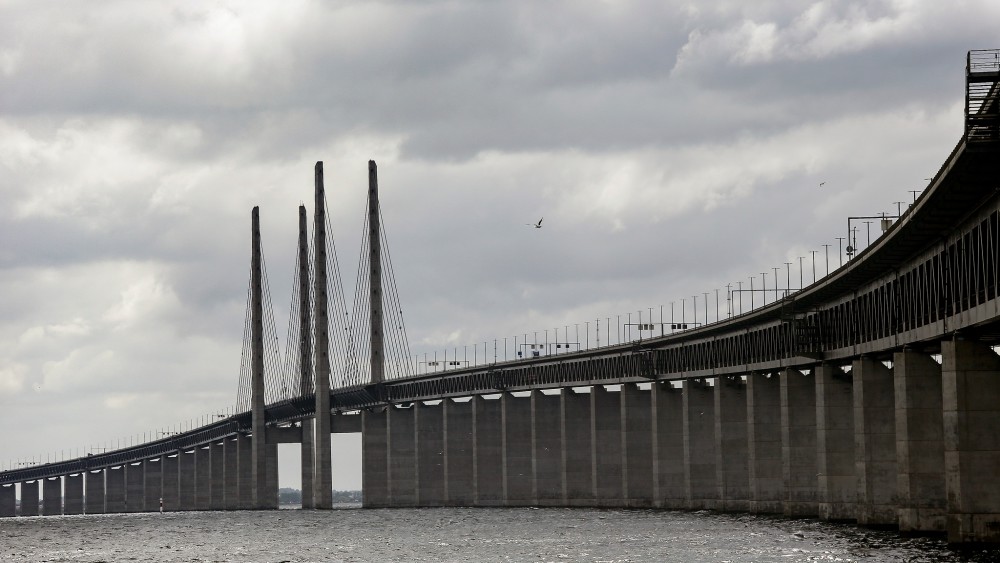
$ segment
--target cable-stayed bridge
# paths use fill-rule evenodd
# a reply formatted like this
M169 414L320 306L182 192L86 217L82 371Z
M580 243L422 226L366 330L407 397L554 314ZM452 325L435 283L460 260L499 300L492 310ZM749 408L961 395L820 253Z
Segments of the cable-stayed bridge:
M997 51L971 51L967 60L965 133L920 197L866 249L816 283L750 311L659 337L639 318L641 339L583 349L555 336L552 345L523 340L512 359L487 348L470 363L455 357L445 371L420 369L410 354L381 218L375 162L370 162L366 229L354 301L349 308L327 218L322 163L317 163L312 237L305 207L300 207L296 274L284 356L280 352L260 240L258 209L253 210L244 348L236 415L176 435L114 451L0 473L0 516L167 510L262 509L277 507L277 443L302 443L303 505L308 508L331 507L331 432L362 432L365 507L437 506L631 506L775 513L898 527L901 531L946 532L951 542L1000 542L1000 491L993 482L1000 473L1000 357L992 348L1000 343L1000 64Z

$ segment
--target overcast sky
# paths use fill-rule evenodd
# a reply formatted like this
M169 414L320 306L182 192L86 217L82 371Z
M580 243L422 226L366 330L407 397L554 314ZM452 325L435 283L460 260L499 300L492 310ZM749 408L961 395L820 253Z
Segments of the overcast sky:
M331 221L349 293L354 289L370 158L378 161L383 213L411 348L417 354L665 306L756 276L774 271L806 258L805 281L811 280L811 249L825 274L825 243L833 265L849 216L893 212L926 185L961 136L966 50L996 47L1000 5L994 1L639 1L175 2L0 0L0 466L57 452L107 446L123 437L175 426L235 403L249 263L250 209L260 205L264 248L279 327L287 322L299 202L311 205L313 163L324 160ZM361 488L357 438L338 443L334 488ZM294 462L283 461L281 485L299 486Z

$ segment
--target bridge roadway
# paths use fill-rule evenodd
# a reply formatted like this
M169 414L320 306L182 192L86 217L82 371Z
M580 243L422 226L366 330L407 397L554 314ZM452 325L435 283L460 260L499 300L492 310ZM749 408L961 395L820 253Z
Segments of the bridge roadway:
M332 431L363 431L365 506L470 505L591 505L750 510L899 526L904 531L945 531L954 542L1000 540L1000 492L980 476L1000 473L1000 440L991 437L1000 420L1000 360L989 348L1000 341L997 262L1000 257L1000 161L996 150L977 150L959 142L924 193L890 229L851 261L814 284L771 305L700 328L640 342L330 390ZM108 496L96 512L117 510L112 487L142 495L143 482L121 484L111 469L177 458L178 469L152 469L159 487L144 496L156 496L185 475L183 464L200 451L226 450L220 459L239 459L243 441L250 439L250 412L191 431L118 451L0 473L0 485L19 484L29 497L43 482L43 513L58 513L54 479L65 477L64 511L84 511L79 475L108 474L94 489ZM178 492L178 508L240 508L238 481L249 477L227 462L186 469L224 492ZM296 422L313 417L313 396L267 405L268 444L302 441ZM13 514L14 487L0 487L0 516Z

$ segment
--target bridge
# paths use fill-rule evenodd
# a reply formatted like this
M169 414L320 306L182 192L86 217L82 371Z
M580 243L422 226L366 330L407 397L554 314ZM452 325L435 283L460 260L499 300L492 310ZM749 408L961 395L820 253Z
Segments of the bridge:
M839 268L809 286L744 313L656 337L646 328L646 337L595 347L569 346L570 337L545 345L529 342L540 353L515 356L477 349L472 360L442 360L448 369L420 370L410 357L381 225L376 164L370 161L365 252L370 259L357 280L364 289L349 315L328 233L322 163L317 163L312 239L304 206L299 208L298 280L286 362L268 345L275 331L260 245L259 210L253 209L247 318L239 414L178 434L109 452L0 473L0 516L187 510L276 509L278 443L301 443L304 508L331 508L331 450L326 436L334 432L361 432L364 507L471 506L596 506L743 511L891 526L905 532L944 532L952 543L1000 542L1000 434L1000 298L1000 59L997 51L970 51L967 58L965 132L921 196L879 238Z

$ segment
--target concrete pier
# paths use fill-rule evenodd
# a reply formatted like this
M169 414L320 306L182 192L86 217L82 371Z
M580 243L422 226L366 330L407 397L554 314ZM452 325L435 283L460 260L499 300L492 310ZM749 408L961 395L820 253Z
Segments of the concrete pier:
M719 505L716 464L715 415L714 389L703 380L685 380L683 384L683 426L685 481L685 496L688 509L717 509Z
M947 500L945 489L943 420L941 366L927 355L910 350L894 354L896 443L898 482L898 525L901 532L944 532L946 528Z
M893 371L869 356L854 361L852 369L853 381L855 448L855 466L857 481L857 494L856 517L858 524L895 526L897 522L898 480L896 460L895 412Z
M783 473L780 377L776 374L753 373L748 375L746 383L748 448L748 475L750 487L749 511L756 513L783 513L783 500L786 496Z
M63 514L71 515L84 514L84 478L82 473L64 476L64 489Z
M541 392L536 392L531 395L532 427L532 442L534 465L534 503L541 506L564 506L563 469L564 450L563 448L561 416L561 394L547 395Z
M368 507L380 507L389 506L388 483L388 458L390 451L388 446L387 431L388 409L393 407L386 407L380 410L362 410L362 476L363 506Z
M240 508L239 483L239 439L234 437L225 439L223 448L224 450L224 481L225 485L224 506L226 510L236 510Z
M0 486L0 517L12 517L16 516L16 485L4 485Z
M475 501L475 485L473 435L473 410L472 401L458 402L451 399L445 399L442 404L444 409L446 460L444 484L446 503L453 506L472 506Z
M121 513L125 511L126 505L125 475L126 471L125 466L121 466L108 468L105 470L106 480L106 503L105 505L107 513Z
M162 458L154 458L156 459L144 460L144 467L145 478L144 489L144 511L149 512L159 512L163 493L163 465Z
M105 512L105 470L90 470L85 473L85 488L86 492L85 507L86 514L101 514Z
M748 423L746 386L740 377L716 378L714 391L715 439L717 508L726 511L748 511L750 507L750 491L748 461Z
M415 425L416 501L417 506L443 506L445 502L445 468L448 460L444 437L444 408L440 405L427 405L419 402L414 404L413 412Z
M42 486L42 514L48 516L62 514L62 478L59 477L43 479Z
M534 482L532 436L532 398L528 397L519 397L506 393L501 398L502 420L502 448L504 475L504 504L510 506L526 506L534 504Z
M196 476L195 454L193 450L187 451L182 450L178 454L177 458L178 462L178 498L179 510L184 511L196 510L195 496Z
M505 478L504 462L502 454L502 418L501 399L486 399L481 396L473 397L474 419L474 437L476 484L476 504L480 506L501 506L504 498Z
M817 471L818 485L817 489L818 515L822 520L854 520L856 516L857 482L855 474L853 385L851 374L842 372L838 367L824 364L815 369L816 387Z
M179 494L179 485L180 481L179 468L179 452L172 455L165 455L161 457L161 478L162 482L161 495L163 499L163 503L164 511L172 512L181 510Z
M131 513L142 512L145 508L145 474L143 464L140 462L126 464L125 469L126 488L125 507L125 512Z
M21 505L20 516L35 516L39 515L39 481L30 481L21 483Z
M686 469L684 449L684 421L683 394L681 388L673 388L669 382L655 382L650 390L654 421L652 443L655 451L652 456L654 477L654 499L656 504L664 508L681 509L687 507L686 486Z
M621 506L624 497L623 484L622 404L621 391L608 391L604 386L598 385L591 388L591 415L594 494L594 504L600 506Z
M1000 542L1000 488L993 477L1000 475L1000 408L1000 357L988 346L976 341L957 339L942 342L942 384L945 460L945 478L948 503L947 530L948 540L955 543Z
M640 389L637 384L623 384L620 392L621 406L621 419L620 426L622 430L623 461L622 484L624 505L634 507L650 507L654 506L653 443L653 414L650 391Z
M213 442L210 447L210 477L211 481L209 507L210 510L225 510L225 489L226 485L225 474L225 442Z
M211 506L212 480L212 454L210 446L200 446L195 449L195 489L194 510L209 510Z
M564 487L567 504L573 506L587 506L592 504L594 498L593 457L592 415L590 393L577 392L572 389L565 389L561 396L561 433L563 437L564 463L563 461Z
M799 370L787 369L779 373L780 396L782 467L782 477L785 494L782 499L782 511L785 516L796 517L814 517L818 515L818 502L816 403L815 375L811 373L802 374Z
M393 506L413 506L417 505L416 484L416 458L414 414L415 405L405 409L393 406L388 408L389 462L388 483L389 499Z
M252 509L254 505L255 485L254 487L253 460L251 442L253 438L243 434L239 434L237 440L237 462L238 472L237 477L238 483L237 504L238 508L245 510Z

